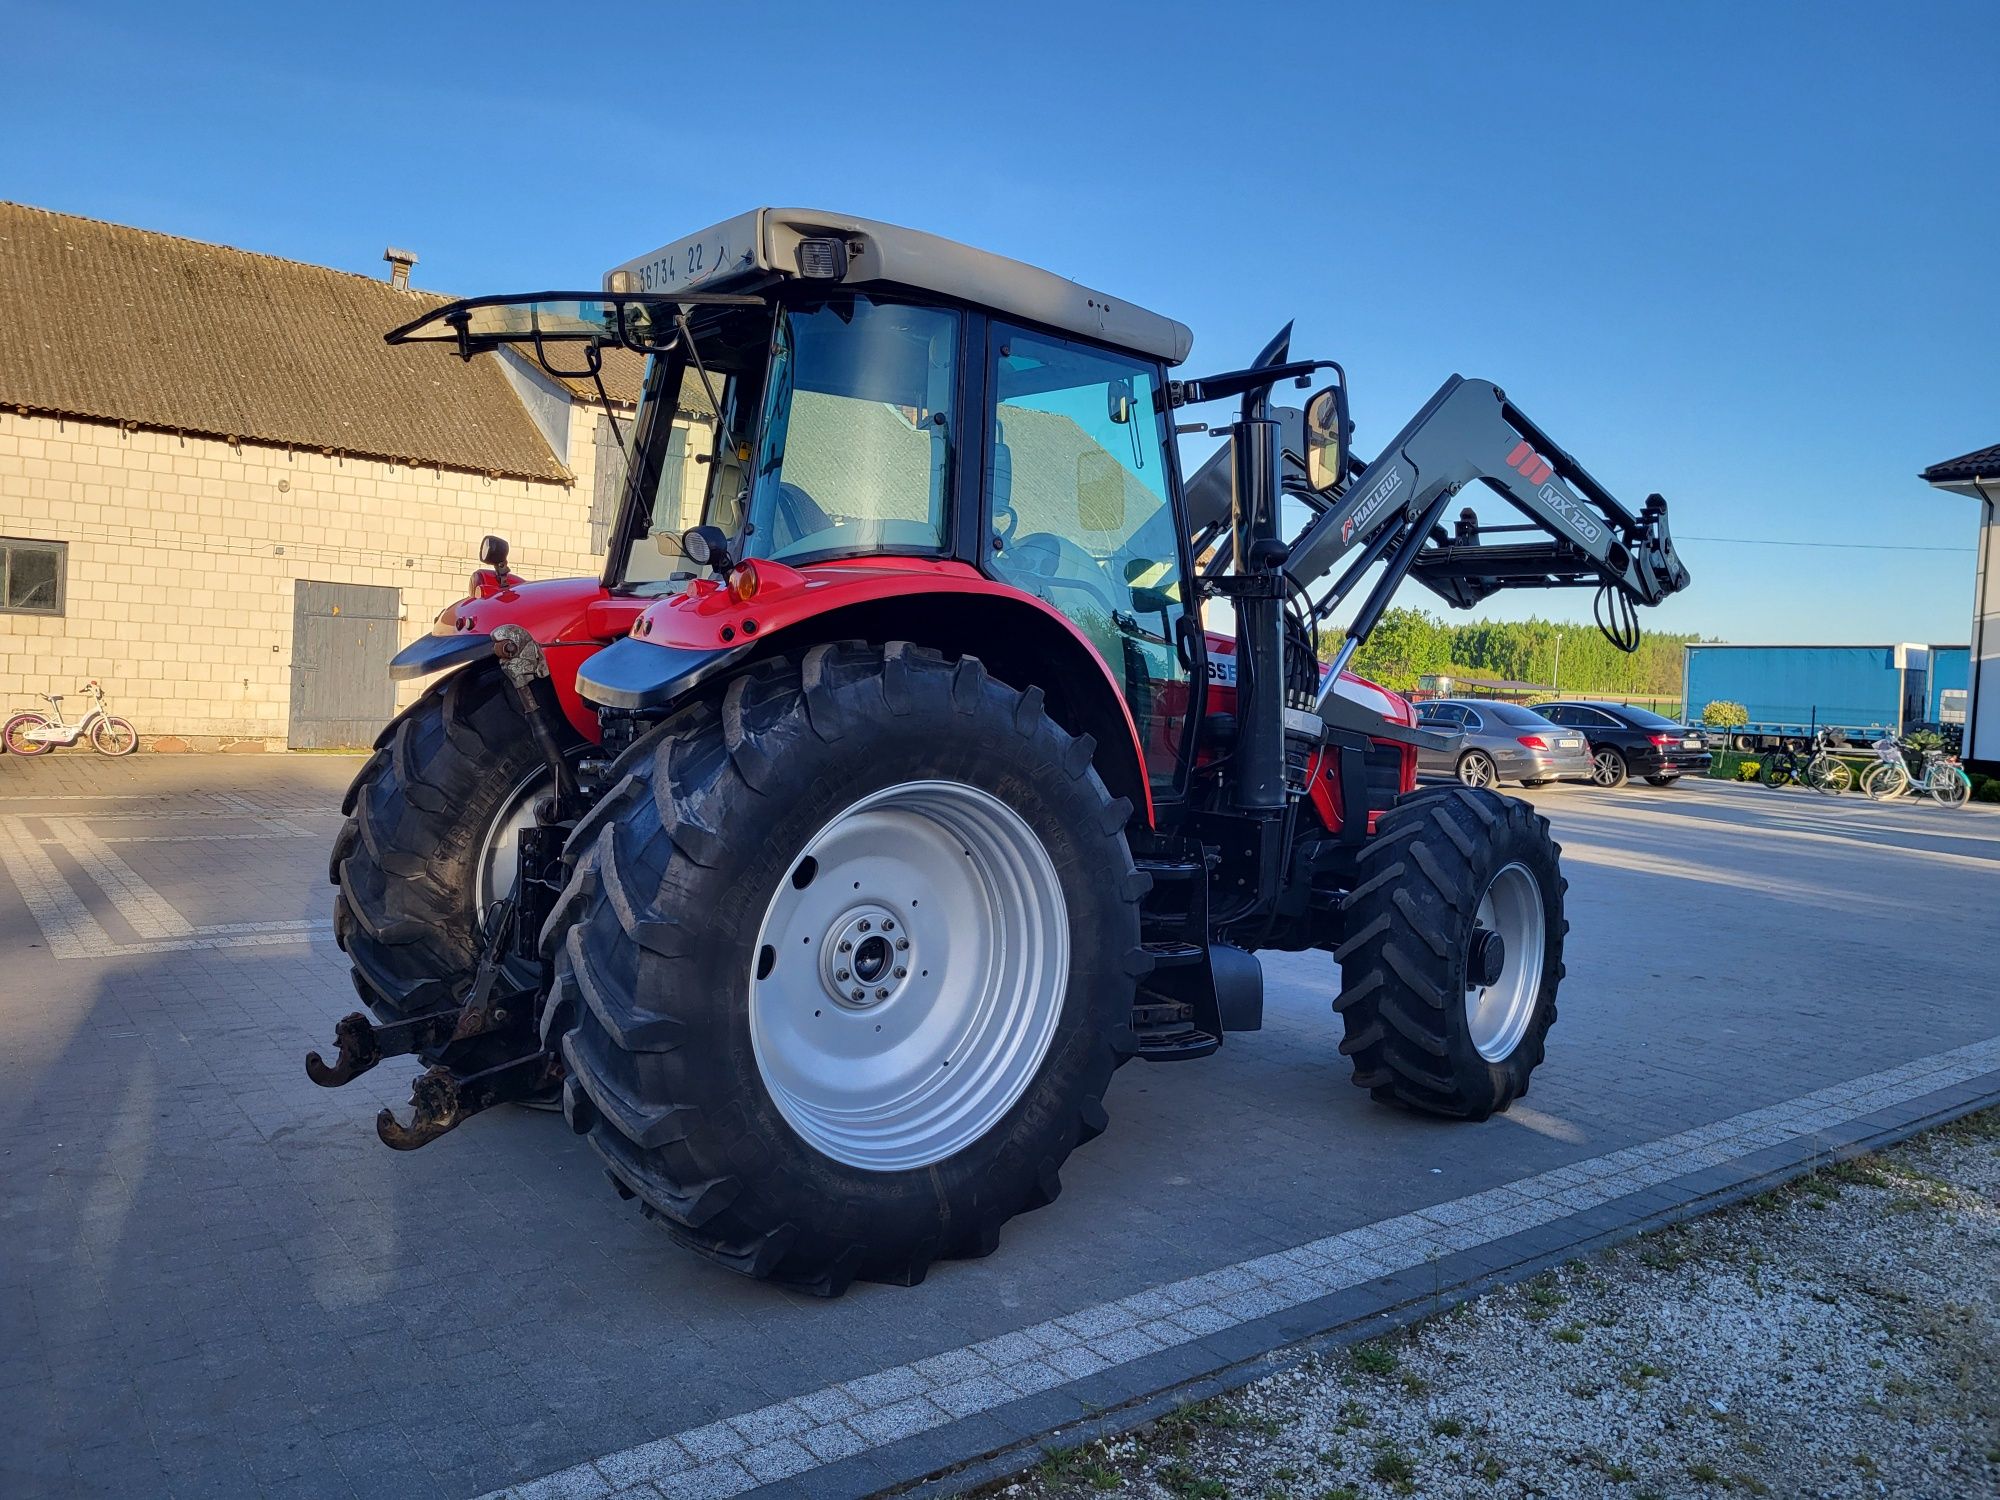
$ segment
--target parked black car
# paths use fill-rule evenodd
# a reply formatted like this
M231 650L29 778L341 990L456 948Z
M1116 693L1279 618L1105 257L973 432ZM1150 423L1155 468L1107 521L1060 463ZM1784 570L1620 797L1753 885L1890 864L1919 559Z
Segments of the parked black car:
M1684 773L1706 773L1712 759L1705 733L1644 709L1599 701L1564 701L1534 704L1535 711L1556 724L1581 730L1589 743L1593 783L1609 789L1623 785L1630 776L1642 776L1653 786L1669 786Z

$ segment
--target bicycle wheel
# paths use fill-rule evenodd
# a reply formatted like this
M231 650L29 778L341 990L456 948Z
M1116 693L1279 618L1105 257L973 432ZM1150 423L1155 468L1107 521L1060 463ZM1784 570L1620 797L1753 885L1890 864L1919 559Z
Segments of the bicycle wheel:
M1794 762L1788 753L1779 750L1766 757L1759 769L1759 780L1767 788L1778 789L1790 784L1794 779Z
M1883 762L1879 762L1865 771L1861 779L1861 791L1872 800L1883 801L1890 800L1901 795L1909 789L1910 779L1907 773L1902 767Z
M1837 795L1851 790L1853 783L1852 772L1845 762L1831 756L1815 757L1808 769L1808 782L1816 790L1827 795Z
M92 726L90 734L91 743L99 753L109 756L120 756L132 753L137 747L138 739L136 731L129 721L116 716L106 716L97 720Z
M1929 778L1929 790L1941 806L1955 809L1963 807L1970 797L1971 785L1968 775L1960 768L1953 766L1939 766L1933 768Z
M31 711L11 716L0 731L0 740L7 753L26 756L50 753L54 747L50 742L29 740L26 736L29 731L46 727L48 723L46 716Z

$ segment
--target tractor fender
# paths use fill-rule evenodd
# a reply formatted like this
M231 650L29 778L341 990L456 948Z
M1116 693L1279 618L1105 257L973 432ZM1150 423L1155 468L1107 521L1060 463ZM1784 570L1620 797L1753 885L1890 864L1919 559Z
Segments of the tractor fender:
M570 725L593 743L601 736L596 712L576 694L576 672L586 659L626 632L645 606L646 600L613 597L596 578L568 578L514 583L494 593L463 598L441 611L430 631L404 647L390 660L389 675L396 681L409 680L460 667L491 656L493 631L503 624L519 624L544 649L559 702Z
M738 578L748 569L755 585L734 590L715 580L697 580L683 593L650 601L625 639L591 656L578 671L577 689L584 702L625 710L657 709L748 659L840 638L898 639L980 659L1004 681L1041 686L1054 711L1059 698L1073 733L1090 733L1097 742L1096 764L1113 795L1128 796L1150 824L1153 814L1141 739L1118 680L1077 627L1043 599L984 576L966 564L930 558L875 557L863 562L826 562L798 568L759 559L737 567Z

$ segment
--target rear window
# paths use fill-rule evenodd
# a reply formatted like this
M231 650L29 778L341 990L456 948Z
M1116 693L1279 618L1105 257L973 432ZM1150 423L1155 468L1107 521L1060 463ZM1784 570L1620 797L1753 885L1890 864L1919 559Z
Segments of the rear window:
M1481 703L1480 712L1506 725L1525 728L1545 727L1548 721L1539 714L1523 706L1503 703Z
M1624 707L1618 711L1634 726L1643 729L1676 728L1682 727L1675 722L1649 710L1633 707Z

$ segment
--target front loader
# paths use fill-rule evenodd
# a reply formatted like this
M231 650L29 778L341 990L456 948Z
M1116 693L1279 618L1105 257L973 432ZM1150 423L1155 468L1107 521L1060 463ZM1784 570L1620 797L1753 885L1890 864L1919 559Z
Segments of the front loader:
M1261 948L1325 950L1355 1081L1382 1098L1440 1115L1482 1120L1524 1093L1554 1018L1566 925L1557 847L1526 803L1460 787L1418 791L1410 705L1345 669L1406 577L1463 607L1504 588L1596 586L1606 633L1635 644L1634 611L1686 586L1658 495L1629 511L1489 384L1453 378L1371 462L1352 454L1344 372L1291 354L1283 333L1247 368L1184 381L1185 326L1042 271L913 230L816 211L759 209L616 269L600 291L460 301L389 335L472 357L508 345L571 377L596 373L608 346L650 357L603 577L523 584L490 538L486 571L397 668L448 674L390 728L356 782L334 859L337 929L365 1003L308 1072L332 1087L397 1054L421 1059L411 1118L377 1121L389 1145L417 1147L495 1103L554 1101L603 1158L613 1185L687 1245L739 1271L835 1294L856 1278L915 1282L935 1259L989 1253L1010 1217L1054 1198L1068 1152L1106 1127L1105 1090L1123 1062L1194 1060L1262 1021ZM1228 400L1224 449L1183 484L1176 418ZM1501 523L1446 511L1478 483L1508 503ZM1273 406L1274 388L1330 377L1300 411ZM1322 624L1352 605L1324 662ZM1286 498L1308 519L1284 535Z

